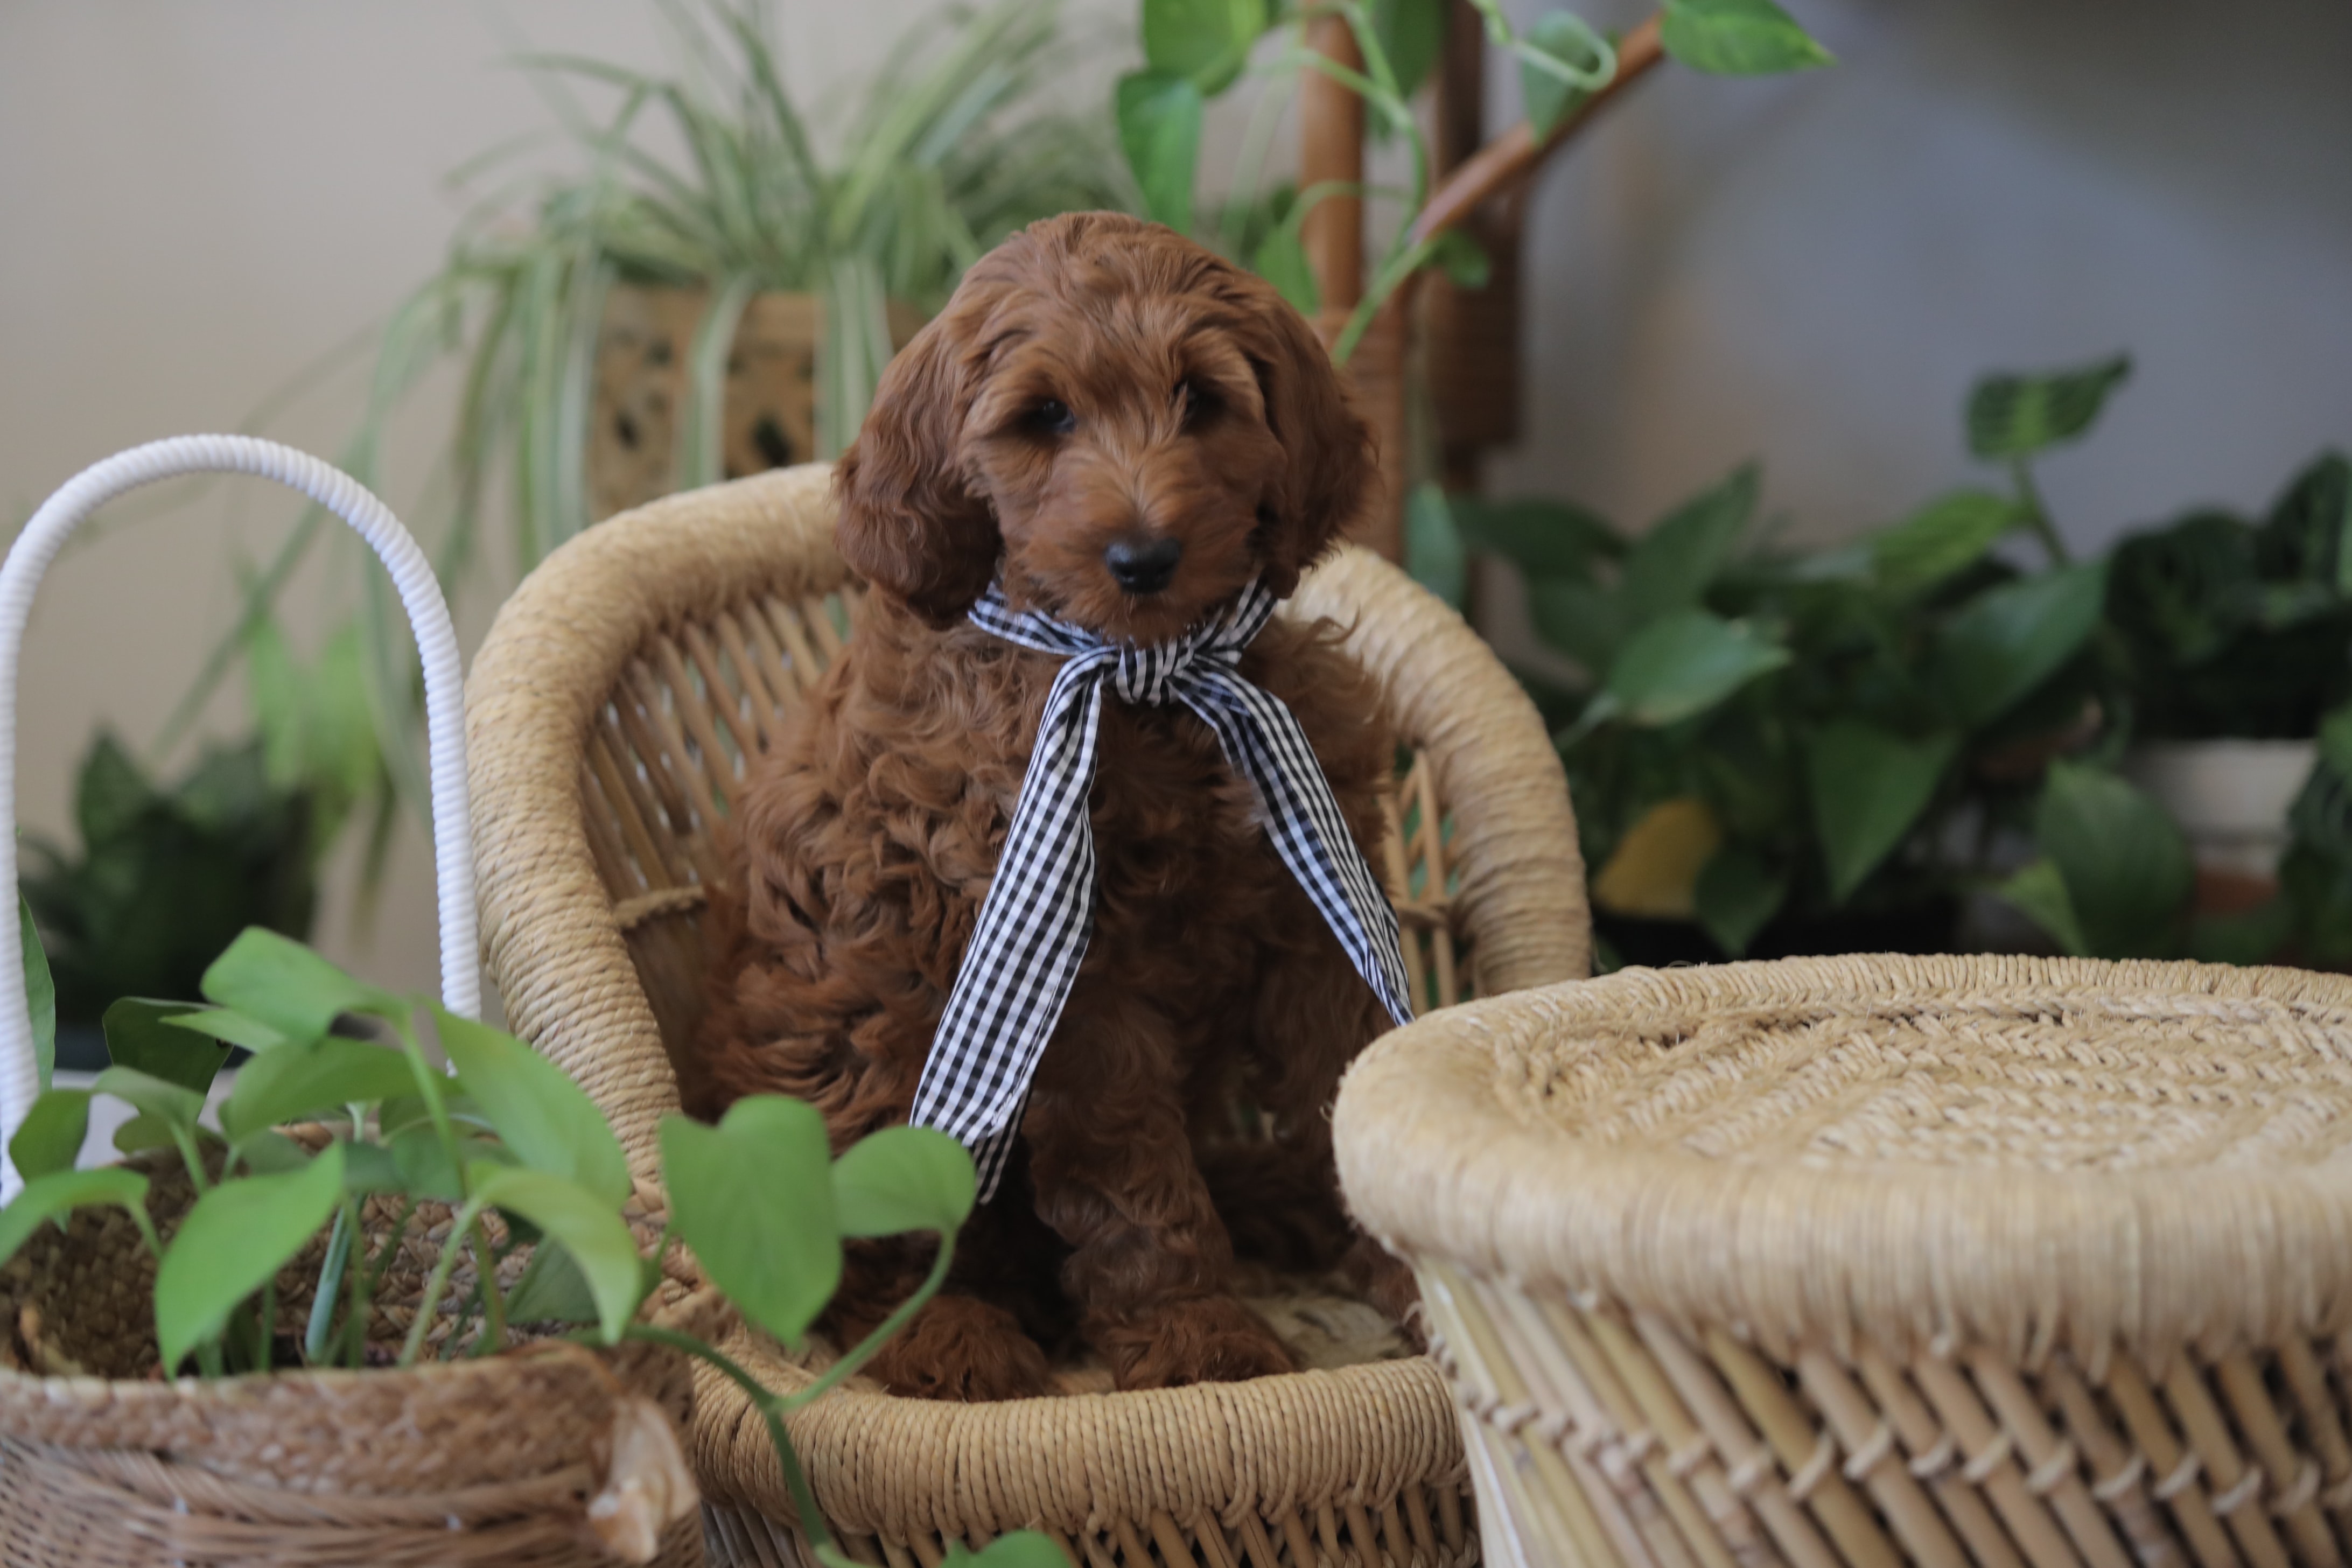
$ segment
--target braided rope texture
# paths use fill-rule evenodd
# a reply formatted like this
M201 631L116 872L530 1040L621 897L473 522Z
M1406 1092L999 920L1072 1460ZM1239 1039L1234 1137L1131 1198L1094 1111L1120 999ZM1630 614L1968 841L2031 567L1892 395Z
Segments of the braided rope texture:
M2010 957L1851 957L1622 974L1466 1005L1383 1038L1349 1074L1335 1117L1344 1184L1360 1216L1416 1265L1440 1362L1463 1413L1490 1536L1507 1531L1528 1559L1664 1568L1771 1563L1814 1568L2340 1565L2352 1541L2352 981L2291 971Z
M0 1274L0 1560L11 1564L452 1563L609 1564L583 1514L603 1477L618 1398L650 1398L683 1426L691 1413L691 1382L684 1356L635 1342L602 1352L558 1341L504 1354L399 1370L298 1372L214 1381L161 1378L152 1328L153 1262L126 1214L114 1209L77 1211L62 1232L46 1226ZM396 1345L408 1328L451 1218L446 1205L427 1205L409 1230L373 1303L370 1344ZM281 1271L277 1310L280 1336L299 1336L325 1247L317 1237ZM134 1160L151 1177L150 1210L167 1239L194 1196L174 1155ZM730 1316L713 1295L671 1277L663 1289L665 1321L704 1334L724 1331ZM655 1563L683 1568L702 1563L700 1532L691 1517L667 1533ZM463 1265L427 1343L437 1345L457 1323L453 1309L472 1283ZM658 1194L632 1199L632 1226L648 1237L661 1229ZM368 1220L380 1234L395 1216L392 1199L370 1199Z
M833 549L829 469L814 464L671 498L602 523L554 552L504 606L468 679L469 735L486 951L517 1031L567 1068L605 1109L641 1171L650 1171L658 1119L677 1106L668 1052L692 1037L706 967L701 913L725 867L718 844L744 771L845 644L859 593ZM1208 1388L1116 1394L1073 1369L1066 1397L971 1407L893 1399L856 1384L795 1415L793 1429L830 1525L865 1560L902 1568L1015 1527L1045 1527L1086 1564L1468 1564L1479 1547L1465 1512L1460 1423L1434 1366L1415 1359L1379 1361ZM1390 717L1407 743L1381 865L1405 934L1408 979L1424 1007L1583 975L1590 958L1582 871L1561 768L1536 713L1507 673L1456 616L1376 557L1349 550L1309 576L1285 613L1332 618L1380 685ZM718 1561L793 1562L792 1511L758 1419L730 1384L699 1374L693 1460L710 1498L708 1541ZM728 1349L776 1388L801 1386L812 1373L776 1348L740 1333Z

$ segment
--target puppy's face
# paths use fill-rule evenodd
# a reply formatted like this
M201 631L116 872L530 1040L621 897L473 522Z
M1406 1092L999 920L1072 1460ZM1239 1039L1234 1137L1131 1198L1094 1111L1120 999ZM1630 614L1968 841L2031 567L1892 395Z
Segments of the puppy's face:
M983 258L946 309L889 368L865 430L840 467L843 553L873 584L940 625L956 618L996 574L1015 606L1039 608L1118 640L1151 643L1176 634L1260 574L1284 595L1355 513L1369 473L1368 438L1313 334L1268 286L1164 229L1110 215L1080 215L1037 225Z
M995 314L1001 336L965 424L961 458L969 480L988 499L1003 541L1003 574L1008 596L1117 639L1150 643L1175 635L1263 570L1286 454L1269 426L1264 393L1223 311L1196 300L1087 287L1083 281L1070 295L1014 298Z

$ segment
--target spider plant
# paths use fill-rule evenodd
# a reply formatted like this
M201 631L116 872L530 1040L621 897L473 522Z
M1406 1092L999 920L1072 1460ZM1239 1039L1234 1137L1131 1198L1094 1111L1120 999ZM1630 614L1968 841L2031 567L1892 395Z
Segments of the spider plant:
M484 566L488 520L509 525L500 566L522 573L592 521L585 469L597 347L609 291L629 283L701 289L707 299L688 347L674 479L680 489L717 480L728 354L748 303L766 289L815 294L824 323L816 358L818 454L830 457L856 432L892 346L886 305L936 309L970 263L1013 228L1061 210L1123 204L1109 127L1049 106L1081 50L1063 32L1057 0L1003 0L932 14L912 26L840 121L837 139L820 138L783 82L776 20L763 0L660 0L677 64L665 72L558 52L522 55L515 61L551 114L550 132L490 150L453 174L452 184L473 198L439 270L395 310L382 334L367 410L341 462L373 486L383 430L425 374L456 356L465 366L459 411L423 500L407 510L453 596ZM358 560L371 698L392 784L413 803L425 797L412 744L415 676L401 615L372 562ZM313 510L251 580L239 623L202 666L181 712L199 710L325 528ZM509 487L508 506L489 504L499 480Z

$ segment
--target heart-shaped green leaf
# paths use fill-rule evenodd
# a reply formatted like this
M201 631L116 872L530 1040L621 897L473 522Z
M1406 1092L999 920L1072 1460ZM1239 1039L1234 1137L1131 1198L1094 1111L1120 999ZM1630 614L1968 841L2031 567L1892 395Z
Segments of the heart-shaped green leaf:
M312 1152L284 1134L268 1128L251 1133L237 1145L236 1152L249 1172L258 1174L280 1174L306 1168L313 1159ZM351 1149L366 1146L346 1144L346 1190L350 1190L349 1156Z
M1775 870L1751 848L1729 846L1715 854L1703 868L1694 886L1695 911L1703 929L1726 953L1735 958L1744 955L1750 942L1784 904L1790 888L1787 874Z
M158 1270L154 1287L158 1341L168 1376L197 1345L219 1333L233 1308L271 1279L326 1222L342 1199L342 1145L331 1143L302 1170L282 1174L256 1175L221 1184L201 1196L185 1216Z
M464 1167L478 1163L514 1164L515 1154L499 1143L469 1132L460 1132L456 1139L457 1163L454 1163L431 1123L415 1123L389 1140L386 1145L406 1191L417 1196L447 1203L460 1202L465 1195L461 1173Z
M474 1102L481 1108L496 1132L524 1165L572 1181L617 1210L632 1188L626 1158L597 1105L562 1068L511 1036L451 1014L436 1003L432 1009L439 1041Z
M1637 626L1675 611L1697 606L1706 590L1722 570L1755 511L1760 484L1758 467L1748 463L1713 488L1685 502L1636 540L1625 557L1620 588L1629 625Z
M2075 914L2063 877L2054 862L2042 857L2020 868L1995 889L1999 896L2021 910L2072 956L2086 956L2090 951Z
M27 1181L73 1167L87 1136L90 1091L79 1089L48 1089L37 1099L8 1146L9 1157L20 1177Z
M1371 0L1368 8L1373 31L1389 63L1399 98L1410 100L1425 79L1443 53L1451 0Z
M55 1061L56 995L54 979L28 904L20 889L20 942L27 1005L31 1023L38 1087L46 1091L51 1086Z
M133 1106L137 1110L172 1129L193 1133L204 1108L205 1097L201 1092L130 1067L117 1066L102 1070L92 1081L95 1091L109 1094Z
M253 1057L237 1073L234 1089L221 1109L221 1127L235 1144L260 1131L352 1104L370 1104L411 1089L415 1082L408 1061L401 1052L329 1035L305 1045L290 1045Z
M302 1043L326 1036L338 1017L345 1014L368 1014L397 1021L406 1017L407 1005L399 998L352 978L310 949L278 933L253 926L242 932L206 971L201 986L206 999L255 1018L293 1042Z
M1970 450L1981 458L2026 457L2080 436L2095 421L2108 396L2129 374L2133 364L2126 353L2087 366L2032 375L2000 374L1984 378L1970 393L1966 417Z
M364 1194L399 1193L406 1191L405 1182L389 1149L378 1142L356 1142L346 1144L345 1186L347 1192Z
M190 1089L201 1097L206 1094L229 1054L228 1047L166 1022L189 1011L189 1004L123 997L109 1006L101 1019L110 1062Z
M1936 635L1929 653L1928 678L1962 725L1974 729L2000 717L2071 658L2096 629L2105 595L2105 565L2092 563L2059 568L1985 592L1961 607Z
M571 1180L539 1170L477 1164L468 1173L475 1197L524 1217L570 1255L593 1298L599 1331L605 1343L617 1342L645 1296L645 1279L634 1238L614 1206Z
M1189 233L1192 221L1194 187L1203 111L1202 95L1197 85L1186 76L1163 70L1149 70L1122 77L1116 89L1116 117L1122 150L1144 196L1147 216L1178 232Z
M842 1236L862 1237L914 1232L955 1233L970 1214L976 1198L976 1177L971 1154L952 1138L931 1129L900 1126L874 1132L846 1150L831 1168L835 1221Z
M561 1246L541 1246L506 1303L508 1320L513 1323L562 1322L577 1324L597 1322L599 1315L595 1296L571 1254Z
M175 1147L171 1123L162 1118L142 1113L131 1117L117 1127L112 1141L116 1152L128 1155L152 1150Z
M2061 762L2053 764L2033 819L2036 843L2061 875L2085 952L2103 958L2169 957L2184 943L2195 875L2190 851L2182 831L2154 800L2121 778L2089 765Z
M0 1264L10 1260L44 1221L63 1216L78 1206L111 1203L130 1212L152 1250L158 1244L145 1206L148 1181L143 1175L118 1165L90 1171L59 1170L27 1181L14 1201L0 1212Z
M1775 74L1830 65L1834 59L1772 0L1667 0L1659 39L1666 52L1684 64L1712 74L1737 75Z
M1790 650L1759 636L1751 627L1696 610L1674 614L1643 626L1627 640L1610 668L1604 691L1633 723L1653 727L1674 723L1709 710L1751 680L1790 663Z
M2331 450L2322 454L2294 477L2269 510L2260 531L2265 544L2302 579L2328 587L2337 598L2352 598L2352 463L2342 453Z
M1539 578L1528 584L1528 601L1531 619L1543 639L1590 672L1603 672L1612 660L1628 630L1627 606L1622 597L1591 582L1568 577Z
M432 1115L422 1095L413 1093L386 1099L380 1106L377 1119L381 1136L387 1141L412 1127L432 1125ZM453 1123L482 1131L492 1131L489 1121L471 1097L463 1092L462 1079L453 1076L434 1078L435 1091L441 1106Z
M1559 577L1590 580L1594 561L1620 559L1627 549L1624 541L1597 514L1570 502L1538 499L1490 500L1472 496L1450 497L1457 525L1469 547L1508 559L1531 579Z
M821 1115L809 1105L778 1096L755 1096L736 1102L715 1129L678 1117L665 1118L660 1129L663 1184L670 1199L672 1223L711 1279L747 1318L784 1343L797 1341L834 1293L842 1266L828 1141Z
M942 1568L958 1568L966 1563L982 1568L1067 1568L1069 1559L1052 1539L1034 1530L1023 1530L999 1536L975 1555L959 1542L950 1540Z
M1250 47L1269 24L1265 0L1143 0L1141 31L1146 61L1150 69L1189 79L1202 96L1213 96L1231 84L1245 62Z
M1539 142L1613 75L1616 63L1613 48L1572 10L1549 10L1531 23L1512 49L1518 59L1523 101L1530 130Z
M2000 540L2022 523L2026 514L2010 499L1983 491L1962 489L1936 499L1898 524L1874 536L1869 542L1871 563L1880 588L1899 597L1921 593L1979 561Z
M1252 258L1252 268L1273 286L1294 309L1311 320L1320 309L1319 289L1302 243L1296 214L1269 229Z
M261 1021L229 1008L220 1007L174 1013L161 1021L173 1027L189 1030L227 1045L258 1054L289 1043L286 1036Z
M1492 260L1484 247L1470 234L1459 229L1452 229L1440 236L1431 253L1431 259L1455 287L1467 290L1476 290L1486 288L1492 277Z
M161 803L153 785L111 732L101 730L76 777L76 822L86 846L95 847L129 836L142 816Z
M1857 721L1841 719L1807 737L1805 750L1816 832L1822 844L1832 902L1842 904L1913 829L1958 750L1959 736L1948 732L1913 740Z

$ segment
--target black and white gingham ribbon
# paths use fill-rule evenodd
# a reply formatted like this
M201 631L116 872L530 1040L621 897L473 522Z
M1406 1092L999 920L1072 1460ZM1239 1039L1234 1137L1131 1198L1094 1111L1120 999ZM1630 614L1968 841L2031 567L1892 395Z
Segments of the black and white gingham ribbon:
M994 585L969 613L973 624L1011 642L1066 658L1049 692L1028 770L995 873L925 1065L909 1122L947 1132L973 1152L983 1200L993 1192L1015 1135L1035 1068L1066 1002L1088 944L1097 891L1088 801L1097 763L1098 723L1106 688L1131 704L1181 701L1213 729L1230 765L1258 790L1274 847L1397 1023L1412 1017L1395 912L1349 834L1323 772L1295 717L1281 701L1240 678L1239 656L1275 612L1275 596L1255 582L1227 609L1170 642L1150 647L1119 645L1037 612L1013 613Z

